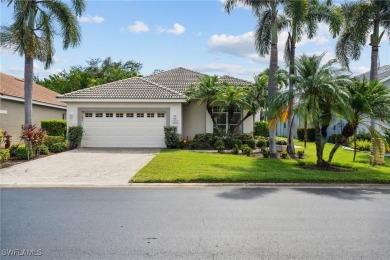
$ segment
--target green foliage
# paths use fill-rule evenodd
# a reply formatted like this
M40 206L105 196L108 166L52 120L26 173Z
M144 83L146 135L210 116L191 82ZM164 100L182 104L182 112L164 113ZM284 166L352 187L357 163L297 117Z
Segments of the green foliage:
M72 126L68 128L68 131L67 138L69 145L69 149L75 149L80 146L82 139L84 130L83 132L83 130L82 126Z
M358 140L362 140L371 141L371 134L369 132L365 132L364 130L362 131L356 134L358 135L356 136Z
M6 149L0 148L0 162L3 163L9 160L10 156L10 152L9 149Z
M65 136L66 134L66 130L67 124L66 120L60 120L54 119L52 120L45 120L41 121L41 128L47 132L47 135L52 136Z
M15 155L18 159L27 160L28 160L34 157L34 154L32 149L24 146L19 146L15 151Z
M287 159L288 153L286 151L282 151L280 154L281 158L283 159Z
M36 126L34 125L30 125L26 127L25 126L22 132L22 134L21 139L28 142L31 146L35 154L37 148L44 143L46 136L46 131L40 128L36 128Z
M208 133L204 133L206 134L196 134L193 140L192 139L191 148L194 149L212 149L214 146L215 138L214 134Z
M277 139L276 141L276 145L287 145L287 141L283 139Z
M238 139L232 139L231 142L232 147L238 146L239 149L241 149L242 143L242 141Z
M23 146L25 145L16 144L15 145L11 145L9 149L10 153L11 158L12 157L15 157L16 155L16 151L19 146Z
M256 144L257 147L259 148L263 148L267 147L267 140L263 139L259 139Z
M236 144L235 144L232 149L231 152L233 154L238 155L240 150L240 147Z
M241 149L243 154L247 155L245 156L249 156L251 155L253 151L251 147L249 145L245 144L243 145L242 145Z
M366 140L357 140L356 143L356 149L362 151L370 151L371 147L371 142ZM352 144L353 146L354 148L354 144Z
M297 155L299 159L303 159L305 153L304 150L298 150L297 153Z
M214 148L218 150L219 153L223 153L224 149L225 151L225 146L223 140L217 140L214 144Z
M307 127L307 141L310 142L314 142L315 140L315 128L313 127ZM298 140L300 141L304 141L304 129L303 127L299 127L297 128L297 132Z
M39 146L36 151L36 154L41 155L45 155L49 154L49 150L47 146L43 144Z
M180 146L180 141L176 126L164 126L165 143L167 147L168 148L172 149L179 148Z
M65 138L62 136L47 136L45 140L44 144L48 147L49 151L52 151L52 146L57 143L60 143L65 142Z
M333 143L334 144L338 142L342 136L341 134L331 134L333 135L329 136L328 141L329 143Z
M254 139L250 139L248 140L244 143L253 149L255 149L256 145L256 143Z
M269 158L270 156L270 151L268 149L262 148L261 150L261 154L262 154L264 158Z
M186 139L181 139L180 142L179 148L182 149L190 149L191 145L191 141Z
M64 142L60 142L62 143L56 143L52 146L51 151L55 153L59 153L63 152L67 150L67 144Z
M142 67L142 64L131 60L124 62L120 61L118 62L112 61L110 57L108 57L102 61L100 58L87 60L87 66L72 66L69 71L63 71L58 74L54 74L42 80L37 79L37 83L61 94L62 94L94 86L112 82L137 76Z
M255 135L257 136L261 136L268 137L269 135L269 126L268 122L264 121L260 121L255 123Z

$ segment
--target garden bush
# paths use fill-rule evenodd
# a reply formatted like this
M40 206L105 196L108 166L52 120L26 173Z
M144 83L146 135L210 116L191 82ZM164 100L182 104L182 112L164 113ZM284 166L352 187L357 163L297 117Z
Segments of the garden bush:
M371 142L367 140L357 140L356 143L356 149L362 151L370 151L371 147ZM354 147L354 144L351 145Z
M16 152L17 148L21 145L19 144L14 144L16 145L11 145L9 149L10 153L11 158L12 157L15 157L16 156Z
M48 148L50 152L52 150L52 146L57 143L60 143L65 142L65 138L62 136L47 136L44 143Z
M243 145L242 145L241 149L243 154L248 155L246 156L250 156L251 155L253 151L251 147L246 144L245 144Z
M256 145L256 143L254 139L250 139L248 140L244 143L253 149L255 149Z
M223 141L222 140L218 140L214 143L214 147L217 151L218 150L219 153L223 153L224 149L225 151L225 146Z
M264 139L259 139L256 144L257 147L259 148L263 148L267 147L267 141Z
M297 153L298 158L301 159L304 157L304 151L302 150L298 150Z
M249 140L253 140L253 135L251 134L242 134L234 136L233 135L233 139L237 139L241 140L243 144L247 144L245 143Z
M231 143L232 147L233 147L237 146L240 150L241 149L242 143L242 141L238 139L231 139Z
M25 146L20 146L22 145L18 146L16 150L15 151L15 156L19 159L28 160L34 157L34 154L32 148L28 148Z
M9 160L10 156L10 152L9 149L6 149L0 148L0 162L3 163Z
M67 138L69 145L69 149L75 149L80 146L82 139L84 130L83 132L83 130L82 126L72 126L68 128L68 131ZM177 138L177 144L179 141L178 136ZM178 148L178 143L177 146Z
M237 144L235 145L234 145L231 151L231 153L236 155L239 154L240 149Z
M359 140L362 140L371 141L371 135L370 133L363 130L358 133L357 134L356 138Z
M41 121L41 128L46 131L48 135L53 136L61 136L65 137L67 124L66 120L45 120Z
M313 127L308 127L307 130L307 136L308 142L314 142L315 140L315 128ZM297 136L299 140L300 141L304 141L304 128L302 127L298 127L297 130Z
M276 141L276 145L287 145L287 141L282 139L277 139Z
M255 134L256 136L260 136L269 137L269 126L268 122L264 121L257 121L259 122L255 122Z
M287 159L287 157L288 153L285 151L284 151L280 153L281 158L283 159Z
M67 150L67 144L64 142L60 142L62 143L57 143L52 146L52 150L51 151L55 153L59 153L63 152Z
M261 154L262 154L264 158L269 158L270 156L270 151L268 149L262 148L261 150Z
M334 144L338 142L342 136L341 134L333 134L329 136L328 141L329 143L333 143Z
M214 147L214 143L216 140L214 135L210 133L205 133L203 134L196 134L194 138L191 143L191 149L211 149Z
M43 144L41 145L37 148L36 153L38 155L45 155L49 154L49 150L47 146Z

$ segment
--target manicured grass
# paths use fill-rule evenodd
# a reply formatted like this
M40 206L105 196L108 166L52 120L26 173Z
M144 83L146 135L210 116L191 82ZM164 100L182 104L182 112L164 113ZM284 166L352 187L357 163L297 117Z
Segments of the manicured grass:
M163 150L147 165L136 174L130 182L170 182L174 183L181 182L223 182L227 183L232 182L275 182L292 183L307 182L330 183L390 183L390 159L386 157L386 165L373 167L368 164L369 160L369 154L361 152L357 154L356 162L352 162L353 152L344 150L341 147L337 152L334 159L334 165L349 167L356 169L355 171L343 172L330 172L307 169L303 169L298 166L298 161L302 161L307 163L315 163L316 159L315 154L315 147L313 143L308 143L305 153L308 157L302 160L288 159L262 159L244 156L225 154L204 153L184 150ZM333 145L326 145L325 155L327 156ZM303 147L303 143L297 141L296 144Z

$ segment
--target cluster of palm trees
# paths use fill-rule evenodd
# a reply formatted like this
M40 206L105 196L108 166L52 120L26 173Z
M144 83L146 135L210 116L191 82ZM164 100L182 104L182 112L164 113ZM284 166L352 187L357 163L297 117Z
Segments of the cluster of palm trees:
M268 100L270 104L278 91L275 76L278 65L278 35L282 30L287 30L289 34L285 49L285 56L289 69L289 94L293 97L296 80L296 72L297 68L295 54L296 44L306 32L308 38L314 37L319 22L324 22L328 24L333 37L339 36L336 47L336 56L341 65L348 69L349 59L359 60L362 48L368 43L371 47L371 62L370 81L378 79L378 55L380 42L385 33L390 37L390 0L370 0L348 1L341 5L334 5L332 0L321 1L317 0L225 0L225 10L230 13L237 4L243 4L252 8L254 14L257 18L257 27L255 33L255 46L258 52L262 56L270 54L269 78L268 87ZM294 99L290 99L288 109L288 153L294 153L292 133ZM275 129L270 128L270 148L271 156L276 156L275 141ZM374 129L376 121L372 120L371 129ZM317 151L320 156L321 151Z

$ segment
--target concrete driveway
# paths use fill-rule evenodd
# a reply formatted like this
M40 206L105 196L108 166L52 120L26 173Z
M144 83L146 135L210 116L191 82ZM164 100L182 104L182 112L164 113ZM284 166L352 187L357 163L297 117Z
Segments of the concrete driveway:
M41 185L48 186L84 185L100 186L126 185L129 179L133 176L153 158L161 149L95 149L85 148L70 151L38 159L12 166L8 168L0 169L0 178L2 186L16 185L29 186Z

